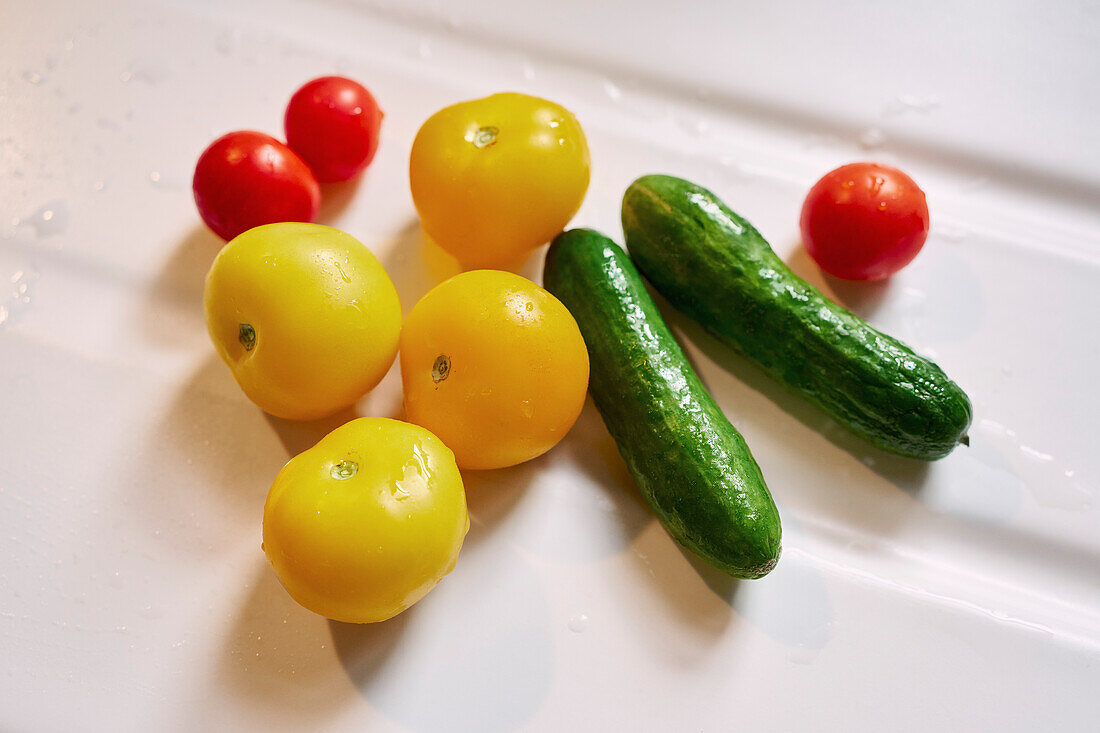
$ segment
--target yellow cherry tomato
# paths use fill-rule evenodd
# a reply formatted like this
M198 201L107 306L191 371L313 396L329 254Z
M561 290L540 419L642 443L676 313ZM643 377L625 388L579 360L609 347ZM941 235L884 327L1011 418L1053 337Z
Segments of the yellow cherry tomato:
M382 621L396 615L425 596L455 566L469 523L462 479L451 451L436 437L422 427L386 418L358 418L332 431L315 446L290 460L278 474L269 492L264 510L262 547L287 592L303 607L334 620L358 623Z
M220 356L228 364L243 392L259 407L276 416L293 419L314 419L354 403L381 380L395 359L402 312L396 290L376 257L359 241L338 229L309 223L276 223L250 229L229 242L218 255L207 275L204 300L207 327Z
M583 130L573 114L554 102L518 93L503 93L447 107L426 120L414 140L410 160L410 179L412 195L426 233L466 267L497 267L515 262L562 231L582 203L590 178L589 152Z
M401 368L406 418L431 430L452 449L461 468L484 469L511 466L541 455L561 440L579 416L587 391L589 368L587 349L574 318L557 298L531 281L506 271L482 270L462 273L438 285L418 302L409 315L401 335Z

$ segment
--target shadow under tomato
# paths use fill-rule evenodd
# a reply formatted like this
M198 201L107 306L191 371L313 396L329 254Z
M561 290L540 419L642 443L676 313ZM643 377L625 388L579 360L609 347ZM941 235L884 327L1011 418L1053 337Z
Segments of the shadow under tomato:
M354 199L361 186L369 174L369 169L359 173L348 181L321 183L321 203L317 218L317 223L333 226L337 226L340 217Z
M203 312L203 294L206 275L215 257L225 243L220 238L200 223L194 227L176 244L171 254L146 290L144 305L136 315L137 327L145 338L163 346L189 347L205 338L206 330Z
M334 623L299 606L280 584L261 552L254 573L246 587L248 592L225 641L214 681L220 691L228 691L241 701L281 720L281 724L297 728L321 728L331 721L345 705L356 700L358 694L345 683L342 667L333 663L334 656L343 662L342 647L351 632L333 632ZM366 629L352 644L364 658L383 659L392 652L400 636L401 625L380 624L377 630Z
M545 455L511 467L489 470L462 470L462 474L471 526L464 544L472 548L489 535L519 504L546 460Z
M160 417L147 440L147 450L156 455L156 464L162 467L165 479L141 482L149 492L163 486L173 488L159 496L156 501L144 501L134 506L156 515L165 517L194 515L196 506L216 505L220 521L254 521L258 519L270 483L288 456L265 422L264 414L240 392L228 368L215 354L211 353L191 375ZM203 544L205 538L195 535L192 541ZM149 463L139 458L137 464Z
M296 456L312 447L320 440L333 430L359 417L356 406L352 405L344 408L328 416L308 421L295 421L264 413L264 417L283 445L290 457Z
M891 288L891 278L875 281L851 281L837 278L822 271L801 243L793 249L786 263L794 273L821 291L826 296L862 318L867 319L877 311Z
M463 271L455 259L432 241L422 230L419 219L413 218L401 229L392 245L387 248L387 253L382 263L398 292L404 317L408 315L414 305L429 291L438 284Z
M336 654L348 677L359 688L364 687L373 676L381 673L387 661L396 649L399 640L417 611L418 606L414 605L392 618L378 623L357 624L328 620L329 631Z

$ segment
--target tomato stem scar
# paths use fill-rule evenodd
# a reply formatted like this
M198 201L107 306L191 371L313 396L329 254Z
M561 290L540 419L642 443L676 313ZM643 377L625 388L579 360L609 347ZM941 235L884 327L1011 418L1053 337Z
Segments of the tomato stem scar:
M252 325L247 323L241 323L239 326L238 339L246 351L250 351L254 348L256 339L256 334Z
M334 479L341 480L345 480L354 476L358 470L358 463L348 460L342 460L332 466L330 474Z
M486 126L478 129L469 141L473 143L476 148L480 149L488 146L494 143L499 131L498 127L492 126Z
M450 371L450 366L449 357L441 354L436 359L433 365L432 372L433 382L438 383L446 379Z

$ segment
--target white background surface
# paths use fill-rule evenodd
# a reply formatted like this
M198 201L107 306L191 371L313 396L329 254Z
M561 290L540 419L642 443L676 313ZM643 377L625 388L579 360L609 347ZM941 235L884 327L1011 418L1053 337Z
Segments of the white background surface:
M1097 297L1100 268L1100 14L1094 4L965 3L559 3L241 2L3 3L0 62L0 730L770 730L1090 730L1100 714L1100 486ZM673 313L668 313L712 391L754 450L783 515L785 556L765 580L735 583L681 553L646 510L591 403L567 439L547 456L514 469L466 475L473 526L455 572L414 609L386 624L359 627L330 623L297 607L279 586L259 549L262 500L279 466L333 426L268 419L243 397L208 342L201 315L202 278L220 243L198 221L188 186L195 157L219 133L249 127L280 135L283 105L300 83L326 73L345 73L372 88L386 113L379 156L360 183L327 189L322 221L347 229L380 255L408 308L455 266L421 240L407 187L407 151L419 123L442 105L508 88L548 96L576 111L592 146L593 186L575 222L621 237L616 213L624 186L641 173L668 172L704 183L757 225L794 269L876 324L932 356L970 393L977 411L970 446L931 466L887 456L852 440ZM923 255L886 286L825 283L798 246L797 216L805 190L835 164L867 158L902 164L928 192L934 229ZM397 366L358 412L400 416ZM542 251L523 270L538 279Z

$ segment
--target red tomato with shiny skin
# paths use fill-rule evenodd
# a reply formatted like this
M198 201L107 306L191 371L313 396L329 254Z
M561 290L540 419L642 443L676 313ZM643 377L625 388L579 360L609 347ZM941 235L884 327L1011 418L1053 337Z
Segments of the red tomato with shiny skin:
M929 227L929 216L925 194L908 175L894 167L875 163L852 163L833 170L820 179L807 194L801 213L801 228L804 246L810 255L826 273L846 280L880 280L891 276L914 259L924 245Z
M312 80L299 89L290 100L285 115L284 124L288 145L304 159L321 182L343 181L351 178L371 163L378 146L380 127L383 115L371 93L356 81L342 77L330 76Z
M313 173L301 158L280 141L268 135L252 131L240 131L227 134L213 142L201 155L196 166L193 181L193 194L201 217L214 232L227 241L256 226L279 222L313 222L317 215L321 198L320 187Z

